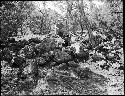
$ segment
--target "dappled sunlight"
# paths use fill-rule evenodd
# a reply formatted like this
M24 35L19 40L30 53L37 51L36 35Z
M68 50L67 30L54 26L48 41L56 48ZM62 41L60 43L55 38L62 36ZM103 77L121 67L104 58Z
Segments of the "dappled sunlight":
M59 14L61 15L65 15L66 12L62 11L63 9L60 8L60 6L56 5L58 1L57 2L53 1L46 1L45 4L45 9L50 9L55 11ZM33 4L35 4L37 9L39 10L43 10L44 8L43 1L34 1L35 3ZM66 6L62 4L61 4L62 7Z
M104 5L104 1L98 0L93 0L92 3L95 4L96 7L99 8Z
M1 95L10 95L14 96L19 95L124 95L124 62L123 39L123 20L120 19L124 17L123 16L122 8L123 4L121 1L116 2L117 0L111 2L104 0L82 0L77 0L75 1L70 0L66 1L15 1L2 1L2 5L1 26L1 34L0 38L1 46L0 50L1 58Z

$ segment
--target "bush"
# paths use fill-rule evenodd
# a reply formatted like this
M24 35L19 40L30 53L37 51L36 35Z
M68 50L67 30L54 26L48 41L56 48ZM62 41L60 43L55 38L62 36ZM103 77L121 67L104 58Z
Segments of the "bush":
M65 37L64 38L64 42L66 43L62 43L63 48L64 47L71 46L71 38L67 36Z
M76 54L76 58L80 61L78 62L83 62L89 60L89 52L82 50L80 50L80 52Z
M24 39L18 42L22 43L21 44L25 46L25 45L29 45L30 43L30 42Z
M42 57L38 57L34 59L37 61L35 61L37 65L42 66L44 63L45 65L46 59Z
M25 56L25 58L31 59L35 57L36 55L34 51L34 47L30 45L26 45L23 49Z
M2 55L1 53L1 59L8 62L9 63L11 63L11 61L13 58L13 57L9 49L10 48L4 48L2 52L1 50Z
M15 57L14 59L14 63L13 61L11 67L14 68L22 68L20 67L24 68L24 66L26 63L26 59L22 57Z
M71 56L67 53L59 50L55 52L54 55L54 61L58 63L69 62L67 61L71 60Z
M11 43L15 43L16 42L15 38L8 38L8 42Z
M42 41L37 38L32 38L28 40L30 44L32 42L38 44L42 42Z
M92 62L101 61L105 59L105 58L99 55L96 55L96 54L92 56L92 60L93 58Z

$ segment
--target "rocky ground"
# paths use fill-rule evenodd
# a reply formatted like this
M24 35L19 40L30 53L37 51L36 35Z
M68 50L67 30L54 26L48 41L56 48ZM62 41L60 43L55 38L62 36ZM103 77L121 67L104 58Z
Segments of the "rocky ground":
M64 40L58 38L54 39L46 36L38 36L41 37L37 39L34 34L34 36L28 36L31 37L30 39L25 39L26 37L24 37L15 41L14 39L9 39L6 43L1 41L2 42L1 53L1 94L2 96L11 95L66 95L64 94L73 95L124 95L124 58L123 47L119 46L117 46L113 42L106 41L104 46L96 49L92 50L85 48L81 45L81 43L76 42L72 44L68 47L60 47L59 44L65 41L62 41ZM73 45L77 45L79 47L77 47ZM35 39L31 39L33 37Z

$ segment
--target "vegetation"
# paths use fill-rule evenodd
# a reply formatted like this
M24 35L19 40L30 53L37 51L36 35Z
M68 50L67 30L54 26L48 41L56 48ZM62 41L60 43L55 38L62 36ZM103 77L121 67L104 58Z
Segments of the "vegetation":
M102 1L98 1L100 5L96 5L98 0L77 0L75 1L69 0L67 1L43 1L39 2L31 1L2 1L1 14L1 34L0 38L1 46L0 50L1 58L1 95L5 96L9 95L62 95L66 94L73 95L119 95L123 95L124 81L124 67L123 36L123 2L120 0L116 0L110 1L106 0ZM56 10L48 7L47 3L53 4L56 8L61 10L61 14ZM114 87L116 85L118 89L112 92L111 92ZM38 7L40 3L42 7ZM117 80L117 82L113 81ZM117 91L120 90L120 92Z

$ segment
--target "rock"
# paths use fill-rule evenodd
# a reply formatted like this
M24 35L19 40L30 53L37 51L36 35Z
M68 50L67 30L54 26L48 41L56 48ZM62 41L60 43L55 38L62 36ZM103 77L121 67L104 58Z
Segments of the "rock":
M79 64L74 62L75 61L69 61L68 64L69 67L74 68L78 68L79 66Z
M83 80L86 79L91 79L92 78L91 74L92 76L92 71L88 68L83 68L85 69L81 68L75 68L77 69L73 69L74 74L79 77L79 78Z
M47 79L47 82L50 88L54 89L58 87L56 86L59 86L60 83L58 79L50 77L50 78Z
M57 68L59 70L64 70L62 71L68 70L69 67L68 64L64 63L62 63L58 65Z

